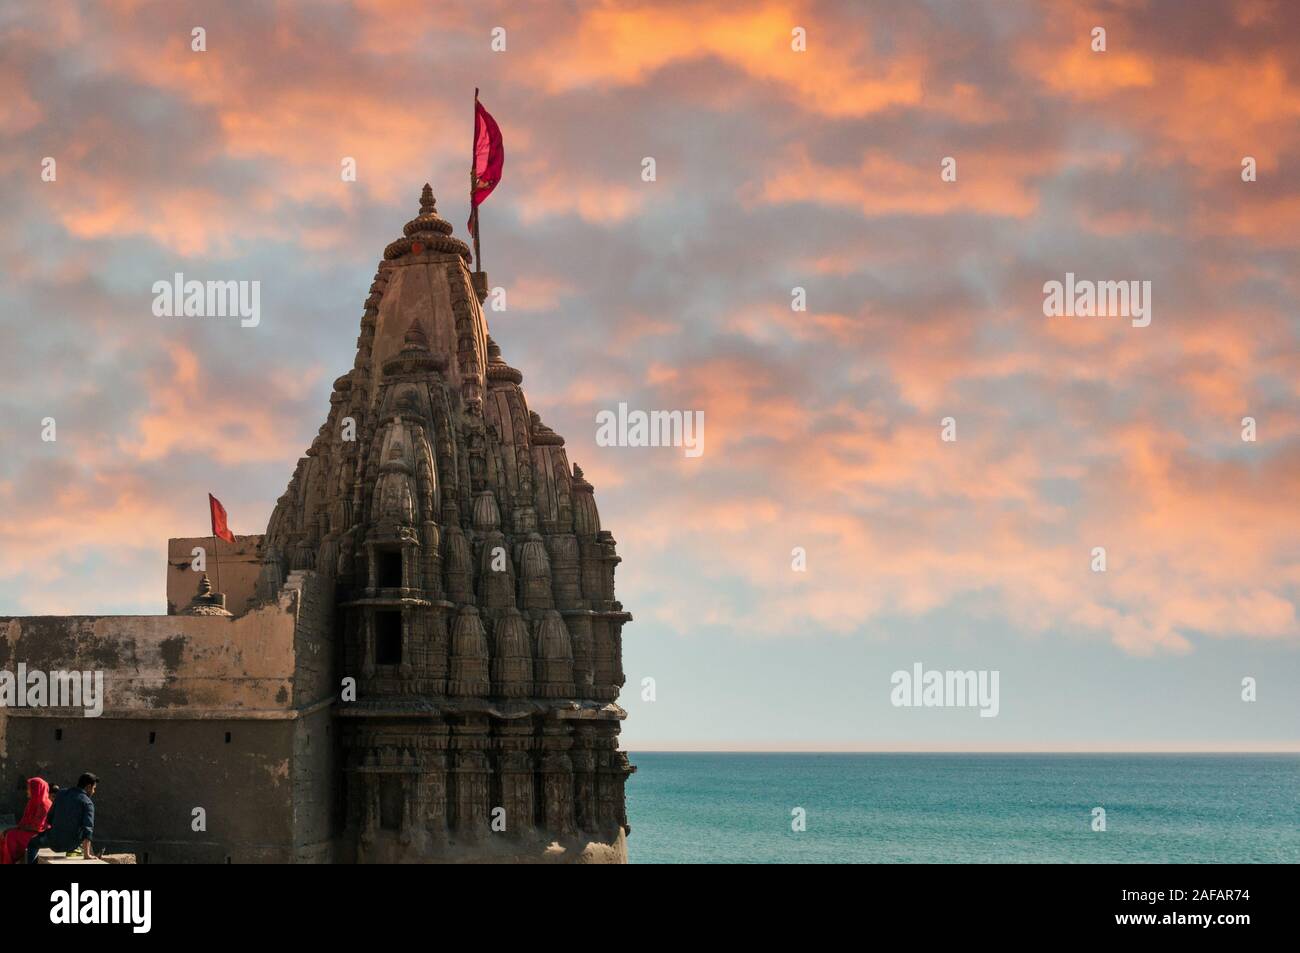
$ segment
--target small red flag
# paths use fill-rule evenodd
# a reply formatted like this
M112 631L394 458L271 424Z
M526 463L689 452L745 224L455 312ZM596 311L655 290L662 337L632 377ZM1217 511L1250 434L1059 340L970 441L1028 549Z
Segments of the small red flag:
M209 493L210 509L212 528L212 535L233 544L236 539L228 527L226 510L219 500Z
M504 162L503 140L498 124L476 98L475 103L475 123L472 171L473 175L471 194L471 218L468 226L472 234L474 229L473 212L492 192L500 181Z

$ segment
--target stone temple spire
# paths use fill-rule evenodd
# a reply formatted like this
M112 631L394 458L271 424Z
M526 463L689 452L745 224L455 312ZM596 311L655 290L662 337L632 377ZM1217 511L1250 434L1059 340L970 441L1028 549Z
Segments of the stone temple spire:
M618 746L623 625L631 619L614 595L615 540L600 524L591 487L570 463L563 437L545 424L524 398L521 373L508 365L489 336L467 249L438 214L432 188L424 186L418 214L386 249L366 302L354 368L335 382L328 417L275 509L264 542L268 590L283 584L283 567L327 576L335 590L334 636L341 668L330 677L356 679L356 700L337 702L347 795L340 859L385 862L433 860L555 860L554 842L568 860L625 860L624 782L633 769ZM505 832L490 824L498 807L505 810Z
M428 352L429 348L428 338L418 317L413 316L409 327L404 338L402 352Z
M200 580L198 592L187 607L180 613L184 615L198 615L231 616L230 612L225 609L225 595L214 591L212 584L206 572Z
M389 260L398 259L410 254L418 255L428 252L443 252L462 256L466 262L470 262L470 251L465 243L452 237L453 227L449 222L439 216L431 186L426 183L420 197L419 214L403 227L403 237L389 244L385 250L384 257Z

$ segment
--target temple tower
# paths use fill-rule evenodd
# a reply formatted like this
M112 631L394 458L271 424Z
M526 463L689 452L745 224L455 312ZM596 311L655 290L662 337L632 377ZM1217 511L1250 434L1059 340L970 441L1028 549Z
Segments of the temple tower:
M520 372L506 364L488 331L482 306L487 276L470 271L471 252L438 214L431 188L425 184L418 214L386 249L366 301L353 369L335 382L328 418L297 467L267 526L261 586L269 597L293 570L311 570L333 581L342 651L336 662L340 680L354 679L355 698L334 705L343 748L345 828L337 854L340 861L625 859L624 782L633 769L618 745L622 627L631 617L614 598L615 541L600 525L591 486L567 458L563 440L527 406Z

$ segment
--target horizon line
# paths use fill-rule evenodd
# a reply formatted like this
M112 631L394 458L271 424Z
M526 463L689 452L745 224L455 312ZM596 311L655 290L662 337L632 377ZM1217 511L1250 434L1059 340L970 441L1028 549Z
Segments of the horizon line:
M1293 743L1287 745L1279 743L1274 745L1255 744L1230 748L1210 746L1159 747L1153 746L1117 747L1113 746L1009 747L986 747L980 748L909 746L877 747L787 746L735 746L643 745L627 744L624 750L630 753L733 754L1300 754L1300 745Z

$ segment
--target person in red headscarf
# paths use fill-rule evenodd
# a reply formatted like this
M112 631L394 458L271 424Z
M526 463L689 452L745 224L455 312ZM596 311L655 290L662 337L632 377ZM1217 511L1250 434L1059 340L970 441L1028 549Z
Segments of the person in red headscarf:
M45 830L47 826L46 819L52 805L52 801L49 795L49 785L44 779L37 777L28 780L29 800L19 826L5 831L0 841L0 864L6 865L19 863L24 857L28 843L35 835Z

